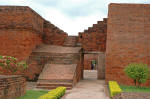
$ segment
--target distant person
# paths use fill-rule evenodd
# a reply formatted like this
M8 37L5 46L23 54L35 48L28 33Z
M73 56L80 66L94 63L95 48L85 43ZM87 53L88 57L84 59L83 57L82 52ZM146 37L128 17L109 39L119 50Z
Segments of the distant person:
M91 68L93 71L96 67L96 62L97 61L93 60L91 62Z
M91 70L94 70L94 65L91 61Z

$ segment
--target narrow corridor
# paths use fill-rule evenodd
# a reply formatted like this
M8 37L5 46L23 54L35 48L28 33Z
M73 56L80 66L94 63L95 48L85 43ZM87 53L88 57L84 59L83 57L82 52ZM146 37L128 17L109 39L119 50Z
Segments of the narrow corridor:
M95 71L91 70L93 71L84 71L84 80L82 80L71 90L69 90L65 93L67 94L63 97L61 98L64 99L110 99L107 95L106 97L105 90L105 81L103 80L97 80L96 74L97 76L97 71L93 70Z

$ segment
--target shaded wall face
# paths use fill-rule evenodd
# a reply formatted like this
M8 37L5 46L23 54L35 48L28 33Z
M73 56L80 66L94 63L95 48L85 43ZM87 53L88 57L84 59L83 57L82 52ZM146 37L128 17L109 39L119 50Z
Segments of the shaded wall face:
M45 44L58 45L63 45L67 36L68 36L65 32L61 30L49 22L48 21L44 21L43 36L43 41Z
M106 81L111 80L115 80L122 84L129 84L129 85L133 84L133 81L126 76L123 70L129 63L134 63L132 62L148 64L150 66L150 19L150 6L149 4L145 5L135 4L111 4L109 5L108 24L107 37L106 56ZM150 81L149 81L144 85L150 85Z
M83 49L86 51L96 51L105 52L106 48L106 43L107 27L107 18L104 18L103 21L98 21L97 24L93 24L93 26L88 28L87 30L84 30L84 32L81 32L79 33L78 42L82 44Z
M83 33L82 35L82 39L79 39L79 40L82 44L83 49L86 51L98 51L105 52L106 46L106 33L98 33L95 32L91 33Z

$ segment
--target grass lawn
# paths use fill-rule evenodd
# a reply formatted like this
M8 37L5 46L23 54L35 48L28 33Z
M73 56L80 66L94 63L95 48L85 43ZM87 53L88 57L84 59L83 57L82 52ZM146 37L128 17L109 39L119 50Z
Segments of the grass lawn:
M25 95L19 98L16 99L38 99L38 97L44 94L48 93L48 91L42 90L38 91L32 90L27 90Z
M125 92L150 92L150 87L139 87L139 88L134 86L130 86L120 85L120 88Z

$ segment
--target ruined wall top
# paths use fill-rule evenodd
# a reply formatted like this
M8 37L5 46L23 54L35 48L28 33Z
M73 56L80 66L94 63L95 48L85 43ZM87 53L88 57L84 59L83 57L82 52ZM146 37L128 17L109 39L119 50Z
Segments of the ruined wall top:
M30 8L27 6L0 6L0 17L1 15L0 22L0 29L22 29L20 30L24 29L33 30L37 32L43 32L43 25L44 19L38 14Z

